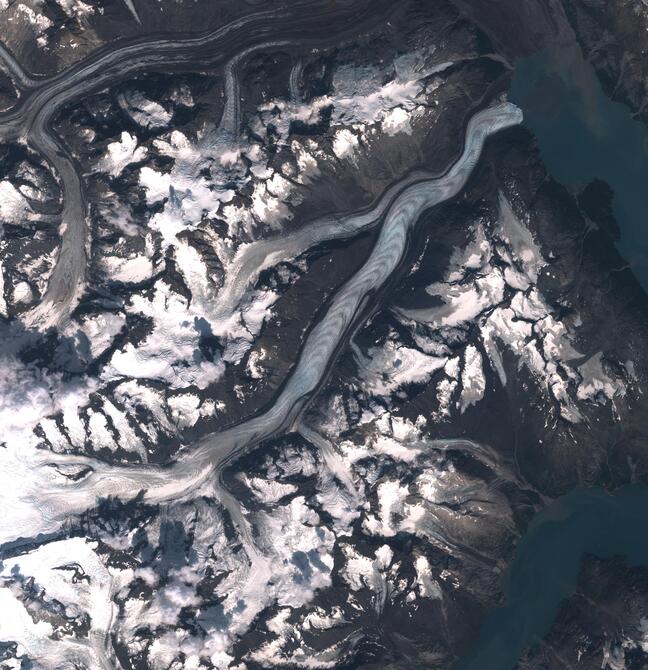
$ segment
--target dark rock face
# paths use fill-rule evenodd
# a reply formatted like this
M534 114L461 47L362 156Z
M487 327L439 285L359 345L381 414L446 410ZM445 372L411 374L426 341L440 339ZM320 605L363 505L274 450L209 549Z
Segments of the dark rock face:
M606 91L611 98L629 106L639 119L646 123L646 84L648 71L645 56L645 52L648 41L646 34L648 19L646 8L642 3L629 0L621 0L610 2L600 2L596 0L565 0L564 5L565 12L586 58L590 61L596 70Z
M631 566L621 557L602 559L589 555L584 557L577 591L562 604L551 631L540 644L525 652L517 666L521 670L547 668L563 665L580 669L593 668L645 668L648 663L645 639L645 628L646 624L644 604L648 588L646 567Z

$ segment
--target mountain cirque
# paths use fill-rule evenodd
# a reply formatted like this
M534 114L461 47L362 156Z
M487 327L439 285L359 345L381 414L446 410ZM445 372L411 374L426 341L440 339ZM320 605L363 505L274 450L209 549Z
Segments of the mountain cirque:
M553 499L586 484L613 488L647 479L646 296L616 250L609 190L599 181L574 194L549 175L520 109L506 100L515 60L572 28L555 2L503 3L493 16L471 2L230 2L0 0L0 81L1 357L2 478L0 668L449 668L472 648L485 613L503 601L502 579L532 516ZM618 589L635 588L616 560L586 559L578 590L558 616L580 631L579 597L609 605L596 585L599 573ZM646 616L638 606L624 614L635 628L627 646L618 626L596 623L598 668L620 651L643 658ZM520 667L551 667L533 651L520 658ZM500 21L522 21L508 43ZM571 643L555 630L548 637L567 649Z

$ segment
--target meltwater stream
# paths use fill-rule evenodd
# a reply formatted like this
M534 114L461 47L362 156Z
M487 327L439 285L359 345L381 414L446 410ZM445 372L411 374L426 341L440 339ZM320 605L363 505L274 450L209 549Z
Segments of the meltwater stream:
M472 653L456 665L454 670L512 670L523 650L531 646L549 632L561 602L576 589L582 555L588 552L602 558L614 555L624 555L631 564L648 564L648 486L628 486L611 495L598 488L576 490L555 501L534 519L518 546L504 585L506 604L486 616L480 636Z

